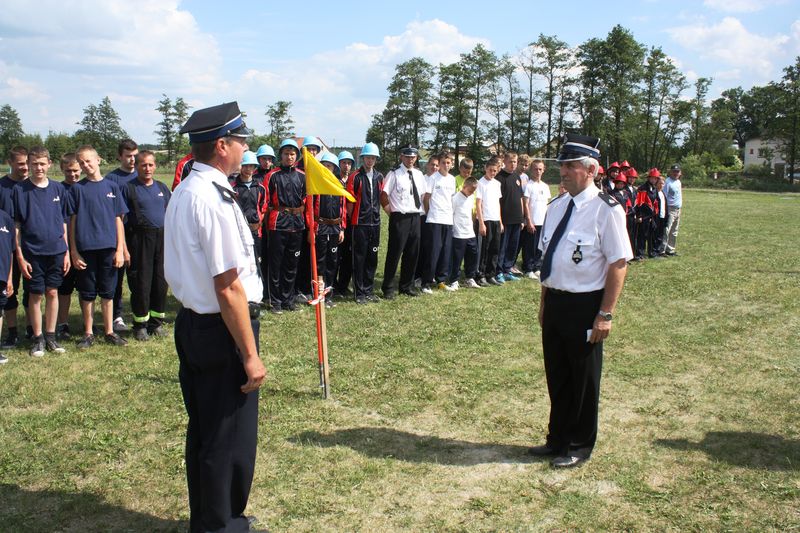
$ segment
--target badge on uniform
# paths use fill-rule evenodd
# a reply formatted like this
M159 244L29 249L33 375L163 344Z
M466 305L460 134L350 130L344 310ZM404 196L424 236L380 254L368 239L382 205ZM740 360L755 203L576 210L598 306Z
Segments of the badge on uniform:
M577 245L572 255L572 259L573 261L576 265L582 261L582 252L580 249L580 245Z

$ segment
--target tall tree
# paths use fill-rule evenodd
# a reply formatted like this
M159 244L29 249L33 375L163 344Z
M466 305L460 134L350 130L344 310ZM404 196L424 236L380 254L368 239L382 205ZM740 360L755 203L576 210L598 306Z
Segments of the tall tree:
M800 155L800 107L800 56L797 56L794 64L784 68L784 76L776 85L780 95L779 106L781 111L775 123L775 127L771 133L772 138L778 140L781 154L787 164L786 174L792 184L794 180L795 173Z
M189 149L185 135L178 133L180 129L187 121L189 114L188 112L191 107L186 103L182 97L176 97L173 104L172 110L172 114L175 131L174 143L175 145L176 159L183 156Z
M567 43L554 36L548 36L540 34L537 40L529 45L533 51L533 55L536 61L535 74L542 77L544 81L544 89L541 94L547 119L545 139L545 157L550 158L552 145L554 117L560 94L569 92L569 88L562 88L563 84L567 82L569 69L573 67L572 57Z
M265 114L267 117L270 130L268 137L270 140L270 144L277 146L284 139L294 135L294 123L290 113L292 103L288 101L278 100L275 104L269 105Z
M17 111L12 106L5 104L0 109L0 160L5 160L7 152L13 147L24 134L21 121Z
M161 121L157 123L157 128L154 132L157 136L160 144L167 152L167 161L174 161L175 151L174 141L175 139L175 124L173 104L171 100L166 94L162 94L163 98L158 103L156 109L161 115Z
M421 145L425 133L429 125L429 118L432 110L433 100L432 90L433 86L434 70L433 66L420 57L415 57L396 66L393 78L388 87L389 100L393 108L392 113L396 115L403 132L401 143L410 143L417 147Z
M463 56L461 61L448 65L440 65L439 74L442 86L442 114L444 118L441 130L441 141L444 146L451 144L458 151L464 142L469 137L474 93L471 88L463 79ZM457 167L459 157L457 153L455 162Z
M84 115L79 123L81 127L75 134L76 139L81 143L91 144L97 151L100 156L107 160L113 160L116 156L116 149L119 141L128 136L120 124L120 117L111 104L110 98L106 95L99 105L91 104L84 109Z
M700 155L703 151L705 147L703 143L703 128L706 124L708 114L708 110L705 104L705 101L712 79L701 77L695 81L695 95L691 102L693 107L692 124L689 146L690 153L696 155Z
M472 132L471 149L475 151L480 145L480 115L483 108L483 94L488 84L497 74L497 67L498 59L495 53L485 48L482 44L478 44L469 54L462 54L461 62L465 68L462 74L464 78L464 82L470 85L472 90ZM511 64L508 57L504 57L501 62L506 66Z

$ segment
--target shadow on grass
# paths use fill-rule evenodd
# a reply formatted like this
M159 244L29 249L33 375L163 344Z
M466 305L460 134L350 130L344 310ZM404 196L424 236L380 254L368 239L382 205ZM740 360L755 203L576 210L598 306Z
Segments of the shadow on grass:
M691 442L685 439L659 439L654 442L658 445L684 451L703 451L713 459L737 466L751 468L774 470L800 470L800 440L788 439L781 436L750 432L723 431L707 433L701 442Z
M390 458L411 462L426 462L446 465L467 466L489 463L529 463L535 460L526 455L527 447L522 446L472 442L417 434L384 427L361 427L334 431L326 434L313 431L305 432L288 439L292 443L310 446L332 447L341 446L348 447L367 456L378 458Z
M32 491L21 488L17 485L1 483L0 488L0 530L19 532L62 531L144 531L163 532L186 531L189 522L168 520L130 510L105 502L98 496L92 494L45 490Z

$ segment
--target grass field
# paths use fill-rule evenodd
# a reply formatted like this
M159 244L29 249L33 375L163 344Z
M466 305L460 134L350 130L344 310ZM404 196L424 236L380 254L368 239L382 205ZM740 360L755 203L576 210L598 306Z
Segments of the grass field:
M605 352L598 443L591 461L576 470L559 471L524 454L526 447L543 442L548 411L539 329L535 319L540 288L529 280L480 291L459 291L366 306L342 303L328 315L333 400L320 400L311 310L264 318L261 342L269 377L261 393L259 449L249 511L273 531L788 531L800 529L800 310L800 197L764 194L686 191L678 257L632 265ZM188 515L182 455L186 420L177 379L177 360L170 338L117 349L106 347L31 360L25 348L8 353L12 360L0 372L0 531L184 531Z

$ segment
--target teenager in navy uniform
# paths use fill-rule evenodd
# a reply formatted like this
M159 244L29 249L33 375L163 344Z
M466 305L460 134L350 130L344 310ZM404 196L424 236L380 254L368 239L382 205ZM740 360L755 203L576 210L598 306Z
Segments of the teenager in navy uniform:
M145 150L138 153L136 157L137 177L125 184L121 191L129 211L126 226L126 239L130 257L130 265L128 269L128 281L134 325L134 337L140 341L146 341L151 336L164 336L162 325L165 317L167 286L164 274L164 216L171 194L166 185L153 179L156 168L155 156L153 152Z
M266 144L259 146L255 154L258 163L258 167L252 178L262 183L267 174L271 171L274 166L276 157L273 148Z
M43 357L45 350L62 354L65 350L56 341L56 326L58 310L58 289L62 282L64 274L70 270L65 219L66 215L66 191L61 183L49 180L47 174L51 164L49 152L42 146L31 148L28 156L29 178L14 188L14 210L17 229L17 260L29 296L28 315L33 331L30 356ZM43 329L41 304L45 300L45 316Z
M14 219L13 202L13 189L28 178L28 150L22 146L15 146L10 150L7 160L11 172L0 179L0 209ZM17 310L19 306L18 294L20 285L21 275L18 265L15 260L12 264L12 274L11 278L13 289L9 294L3 307L8 331L7 336L2 343L2 349L8 349L15 348L19 341L17 322ZM21 299L27 318L27 294Z
M138 146L136 142L130 139L124 139L119 143L117 148L119 167L106 175L105 179L112 181L122 190L126 184L137 177L136 162L136 156L138 152ZM122 316L123 311L122 298L124 280L130 261L130 253L125 242L123 252L125 264L119 268L113 303L114 320L113 325L114 331L120 333L129 331L129 327L125 323ZM127 220L123 218L123 224Z
M254 240L254 248L259 266L261 268L262 248L262 224L267 208L267 192L261 181L256 179L256 172L259 167L255 152L246 151L242 160L240 173L231 183L237 202L242 210Z
M15 228L14 222L10 215L4 211L0 209L0 310L4 307L7 299L13 292L13 285L11 281L11 272L16 247ZM8 363L8 359L4 354L0 353L0 364ZM3 313L0 313L0 329L2 331Z
M262 303L262 307L267 307L269 300L269 290L267 280L269 279L268 268L269 255L268 240L269 230L268 226L269 218L267 214L265 205L265 210L262 216L262 224L256 248L261 251L260 258L261 275L264 288ZM264 144L259 147L256 154L259 166L253 177L256 180L267 190L268 184L267 176L271 173L274 168L276 159L275 152L271 146Z
M337 275L334 285L334 294L341 297L346 297L349 291L349 287L352 275L352 229L349 225L345 224L344 229L344 240L339 246L339 257ZM348 151L340 151L337 157L339 161L339 176L343 187L347 189L349 181L355 161L354 156ZM345 208L348 203L345 199Z
M258 303L262 294L251 233L226 178L240 165L249 132L234 102L195 111L180 131L188 134L195 158L191 175L174 191L165 216L165 276L176 298L182 305L175 322L175 340L180 364L179 375L188 421L185 454L190 514L189 531L194 532L222 531L229 532L248 531L250 526L244 513L253 479L257 442L258 390L267 372L258 354Z
M76 268L70 268L64 276L61 284L58 290L58 316L56 330L56 339L62 341L71 339L71 333L68 322L69 318L69 310L71 305L72 295L75 289L76 272ZM70 152L63 154L60 160L60 166L64 179L61 183L65 190L65 195L68 195L71 187L79 181L81 172L75 153ZM65 221L69 221L68 216Z
M94 303L98 295L101 300L101 309L106 342L122 347L128 343L113 330L113 300L119 268L124 264L124 238L123 217L128 211L122 198L120 189L113 181L104 179L99 169L100 159L95 149L85 144L76 153L81 168L86 177L73 186L67 196L67 214L70 218L69 225L69 241L71 266L78 270L77 281L84 327L84 336L77 346L82 349L88 348L94 344L93 325Z
M414 277L420 251L421 231L421 215L424 211L422 200L426 192L425 176L415 166L418 155L418 149L409 145L401 149L400 154L401 164L387 173L381 194L381 205L389 216L388 246L385 263L382 290L385 299L393 299L397 291L394 286L398 263L400 263L399 293L410 296L419 296L414 286Z
M296 162L300 151L294 139L286 139L281 144L278 154L281 165L268 175L269 243L269 291L271 311L279 315L283 310L295 311L295 287L304 231L306 227L304 218L306 190L305 185L305 174L296 168Z
M581 135L567 134L558 157L563 185L568 193L559 197L550 204L542 230L540 246L544 254L540 277L542 285L538 318L541 327L545 370L551 407L546 444L529 449L529 453L538 456L553 456L552 465L557 468L574 467L589 459L596 441L599 395L604 339L610 334L613 313L623 286L628 261L632 253L627 237L623 210L614 199L594 186L593 179L599 165L599 139Z
M354 203L348 202L346 206L348 219L348 226L352 227L352 273L354 298L357 304L379 301L374 292L374 282L377 265L380 239L381 208L381 195L384 184L384 175L374 167L380 155L378 147L369 141L362 149L360 155L362 166L348 179L347 190L355 199Z
M312 198L312 210L306 213L306 223L309 228L309 232L315 231L315 247L317 267L317 275L322 276L326 286L332 285L335 281L339 260L340 247L344 239L344 229L346 225L346 200L345 196L315 195ZM327 150L321 155L320 163L333 173L339 169L338 158ZM326 307L330 308L335 306L333 299L329 294L325 301Z

